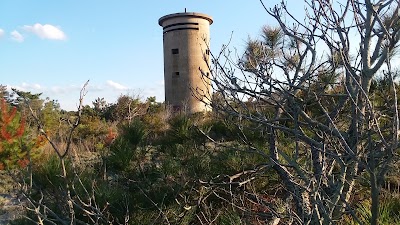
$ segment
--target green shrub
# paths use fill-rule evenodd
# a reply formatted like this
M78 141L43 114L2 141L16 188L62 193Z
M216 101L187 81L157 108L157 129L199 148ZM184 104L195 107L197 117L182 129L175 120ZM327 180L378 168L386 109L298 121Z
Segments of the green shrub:
M235 224L240 225L238 224L243 224L240 216L236 211L232 210L226 210L221 214L223 215L219 216L217 224L222 225L228 225Z
M379 207L379 211L378 224L385 225L400 224L400 198L396 197L394 198L385 198L381 200ZM371 205L370 201L366 200L356 205L355 212L357 216L362 224L369 224L372 215L370 209ZM353 225L359 224L355 220L351 219L348 215L341 222L341 224L355 224Z
M107 165L113 169L117 171L124 171L126 172L130 170L131 162L138 158L140 148L138 148L140 144L144 142L146 137L147 132L143 123L139 120L135 120L131 123L123 126L121 130L121 134L112 144L109 148L109 154L106 158Z
M51 189L57 189L60 187L64 187L66 183L66 180L71 179L73 169L71 163L68 159L64 161L66 170L69 176L65 180L62 176L63 172L61 161L58 156L54 154L50 154L47 159L42 161L40 165L34 165L33 170L32 178L34 184L44 189L48 188Z

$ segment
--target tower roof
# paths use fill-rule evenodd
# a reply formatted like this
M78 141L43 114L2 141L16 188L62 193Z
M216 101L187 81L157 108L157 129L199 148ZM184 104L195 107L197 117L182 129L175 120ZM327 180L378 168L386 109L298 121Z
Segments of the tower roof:
M184 13L177 13L166 15L160 18L158 22L161 27L163 23L163 22L171 18L178 17L195 17L205 19L209 21L210 25L214 22L213 21L212 17L202 13L190 12L186 12Z

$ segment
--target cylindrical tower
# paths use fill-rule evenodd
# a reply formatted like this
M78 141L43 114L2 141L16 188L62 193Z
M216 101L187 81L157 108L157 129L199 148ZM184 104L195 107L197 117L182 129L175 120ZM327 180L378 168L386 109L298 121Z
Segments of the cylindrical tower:
M209 27L213 21L211 17L205 14L189 12L177 13L164 16L159 19L159 25L163 27L164 70L165 100L166 104L172 106L174 110L187 110L193 112L207 111L211 109L207 103L211 93L211 83L207 78L209 75L209 41L210 37L209 32Z

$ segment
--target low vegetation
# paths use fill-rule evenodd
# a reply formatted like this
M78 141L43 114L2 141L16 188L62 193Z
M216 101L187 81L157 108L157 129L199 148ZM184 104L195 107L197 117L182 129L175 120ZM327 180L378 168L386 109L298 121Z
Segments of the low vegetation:
M136 96L123 95L114 103L108 103L102 98L95 99L92 106L83 105L87 83L81 91L78 110L69 112L60 109L57 101L41 98L40 94L14 90L10 94L2 85L0 111L0 169L10 180L8 186L24 207L23 216L10 222L14 224L374 224L400 224L399 138L400 134L398 69L393 66L400 37L399 1L388 0L376 1L304 1L308 12L303 19L296 18L289 10L285 2L269 9L260 1L270 16L277 21L278 27L263 27L261 38L249 39L245 52L239 59L233 58L228 48L213 56L212 74L201 76L214 84L214 96L202 96L199 90L192 90L197 98L210 100L213 112L190 114L183 111L174 112L153 97L143 101ZM6 205L3 194L0 204Z
M115 112L103 113L118 107L108 103L101 114L95 107L83 106L79 112L66 112L60 109L53 103L51 109L47 100L41 100L39 95L35 100L25 99L30 104L39 101L36 109L21 102L17 104L6 98L3 102L1 112L2 128L11 133L10 139L2 139L2 153L1 161L4 172L8 171L10 189L19 196L25 210L24 216L14 220L12 224L68 224L72 222L79 224L258 224L275 221L284 224L293 222L291 211L293 206L286 198L286 192L277 173L273 169L266 155L268 151L268 135L261 127L237 121L235 118L215 112L194 114L172 113L159 103L142 102L126 95L135 102L134 107L143 107L147 113L128 118L111 117ZM394 224L400 222L400 196L398 190L400 186L395 179L399 174L393 170L381 195L380 224ZM371 216L369 209L371 203L368 199L368 183L361 176L357 183L358 195L350 202L361 221L368 222ZM349 214L338 223L347 224L357 224ZM279 137L286 146L294 145L283 136ZM9 153L6 149L20 149L21 152ZM32 96L32 94L19 92L18 96ZM73 126L79 117L79 126ZM255 152L255 146L263 151ZM5 149L14 143L15 147ZM394 189L398 195L392 195Z

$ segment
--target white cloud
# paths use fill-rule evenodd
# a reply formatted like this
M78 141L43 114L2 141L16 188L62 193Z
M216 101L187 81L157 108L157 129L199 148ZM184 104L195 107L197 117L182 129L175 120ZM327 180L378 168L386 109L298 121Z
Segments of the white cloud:
M0 38L5 35L3 34L5 33L3 29L0 28Z
M6 85L9 86L21 91L30 91L34 93L40 92L43 91L44 88L39 84L31 84L23 82L21 85Z
M60 28L49 24L45 24L43 25L39 23L37 23L32 26L28 25L23 26L23 29L34 34L43 39L58 40L66 40L66 38L67 38L65 34Z
M107 85L111 87L116 90L126 90L129 88L123 85L110 80L108 80L107 83Z
M147 98L147 97L156 96L157 101L163 101L164 97L164 80L160 80L156 82L155 81L154 85L149 86L144 89L143 95Z
M33 93L34 94L40 93L44 91L47 88L45 88L39 84L31 84L23 82L21 85L15 85L7 84L7 90L11 92L11 88L14 88L18 90L19 91L28 91Z
M11 34L11 38L16 41L18 42L22 42L24 41L24 37L17 31L15 30L10 33Z
M90 82L87 88L88 91L91 92L100 92L106 90L102 87L104 86L98 85L91 85Z
M43 87L39 84L34 84L22 83L23 87L24 87L35 90L41 90L42 88Z
M57 95L60 94L71 94L69 93L79 92L80 88L78 85L69 85L67 86L53 86L49 88L49 93Z
M55 96L68 95L72 94L70 93L78 94L82 88L82 87L83 86L74 84L66 85L61 85L63 86L58 85L48 86L48 87L35 83L28 83L24 82L19 85L7 85L10 87L16 88L17 90L26 91L30 91L34 93L43 92L43 94L46 94L52 96L56 98ZM99 85L90 85L87 87L87 91L91 93L93 92L97 92L106 91L104 90L106 89Z

